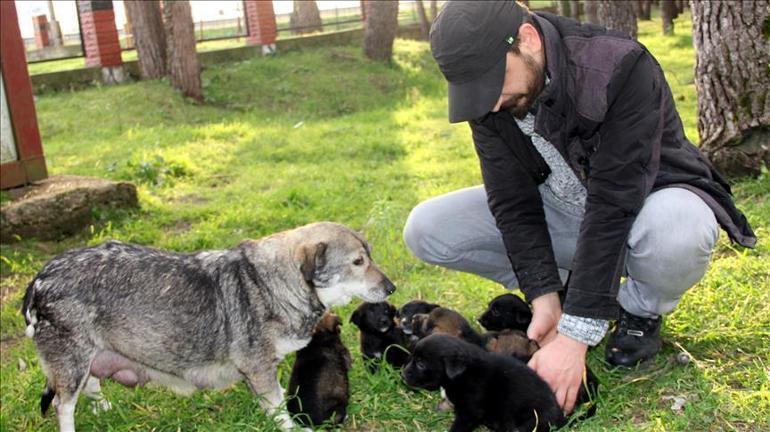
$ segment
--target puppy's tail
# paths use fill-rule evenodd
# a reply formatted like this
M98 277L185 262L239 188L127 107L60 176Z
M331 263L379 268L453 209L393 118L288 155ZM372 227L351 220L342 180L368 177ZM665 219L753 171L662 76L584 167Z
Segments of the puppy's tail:
M50 383L47 383L45 391L41 395L40 403L41 415L44 417L53 400L56 394L54 389L50 385Z
M33 304L35 292L38 286L39 280L35 279L28 286L24 296L21 311L24 317L27 326L25 330L25 335L31 339L35 333L35 325L37 324L38 320L37 312Z

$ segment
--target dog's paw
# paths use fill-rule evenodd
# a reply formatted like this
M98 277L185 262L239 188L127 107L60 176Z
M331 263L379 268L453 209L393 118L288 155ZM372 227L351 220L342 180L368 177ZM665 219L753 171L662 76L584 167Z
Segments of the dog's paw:
M112 407L110 402L105 399L104 399L97 401L93 401L91 402L91 406L92 412L96 415L100 414L101 412L105 412L110 410Z
M437 404L436 409L436 411L441 412L451 412L455 409L454 408L453 404L447 399L443 399Z

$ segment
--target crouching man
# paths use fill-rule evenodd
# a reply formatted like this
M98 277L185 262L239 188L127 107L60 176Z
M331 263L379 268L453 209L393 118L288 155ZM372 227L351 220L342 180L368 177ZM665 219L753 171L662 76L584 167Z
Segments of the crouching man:
M430 35L432 53L448 83L449 122L468 121L485 185L461 190L427 200L412 210L404 230L405 241L416 256L427 262L486 277L510 288L520 288L535 311L527 334L542 346L529 363L552 388L563 410L571 412L585 365L586 349L601 342L612 320L617 321L607 345L606 360L613 365L631 366L655 356L661 347L661 316L674 310L683 293L703 278L721 226L734 242L751 248L757 241L744 216L734 207L729 186L686 137L661 67L645 47L624 34L547 13L533 14L514 1L448 2L433 23ZM563 305L558 296L569 276Z

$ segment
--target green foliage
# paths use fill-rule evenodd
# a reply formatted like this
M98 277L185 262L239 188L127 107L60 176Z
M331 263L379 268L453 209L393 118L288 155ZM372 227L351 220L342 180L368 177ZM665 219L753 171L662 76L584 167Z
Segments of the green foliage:
M148 160L144 159L138 162L130 161L126 162L125 172L121 177L127 180L131 180L156 186L167 184L178 178L190 175L189 169L186 163L177 161L168 161L162 156L156 155ZM116 165L108 166L108 171L113 171L117 169Z
M54 174L78 174L139 181L140 212L101 212L93 230L59 243L25 242L2 247L2 363L0 367L0 430L56 430L54 417L40 418L37 405L44 382L31 341L21 337L25 325L18 310L25 285L48 258L68 248L94 244L113 238L183 252L234 246L245 238L254 238L316 220L335 220L363 231L373 247L373 256L398 287L391 301L399 305L413 298L431 299L458 310L473 322L501 288L486 280L424 264L409 254L400 233L411 208L424 199L481 182L468 127L446 122L446 87L425 42L398 40L392 67L364 60L359 47L341 47L282 54L204 70L203 78L208 104L191 105L161 82L146 82L39 97L37 107L49 170ZM706 278L688 292L664 325L664 350L654 363L629 372L610 369L602 361L603 345L589 352L589 362L602 382L597 416L576 426L578 430L647 430L658 431L723 430L770 431L770 386L768 382L770 305L770 179L766 171L761 178L735 183L734 192L761 240L755 250L738 250L722 235ZM82 430L276 430L243 383L222 392L202 391L187 399L157 388L128 389L109 382L103 388L114 410L96 416L82 397L75 417ZM345 431L446 431L453 415L434 411L439 395L410 389L402 385L398 372L386 367L375 375L367 373L360 356L356 328L346 322L356 304L336 309L343 319L342 339L352 352L351 398ZM677 36L662 37L659 22L640 22L640 39L662 63L690 138L697 138L695 90L692 81L694 57L686 17L677 19ZM694 360L684 367L673 359L682 348L690 352ZM683 411L673 411L668 396L687 397ZM292 358L280 364L280 381L287 384ZM19 372L17 359L23 359L29 367Z

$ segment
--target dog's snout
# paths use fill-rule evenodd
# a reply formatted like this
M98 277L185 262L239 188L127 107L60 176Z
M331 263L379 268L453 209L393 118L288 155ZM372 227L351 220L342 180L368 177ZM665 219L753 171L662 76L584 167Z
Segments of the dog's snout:
M395 286L387 277L383 277L383 281L382 283L387 295L391 295L392 294L396 291L396 287Z

